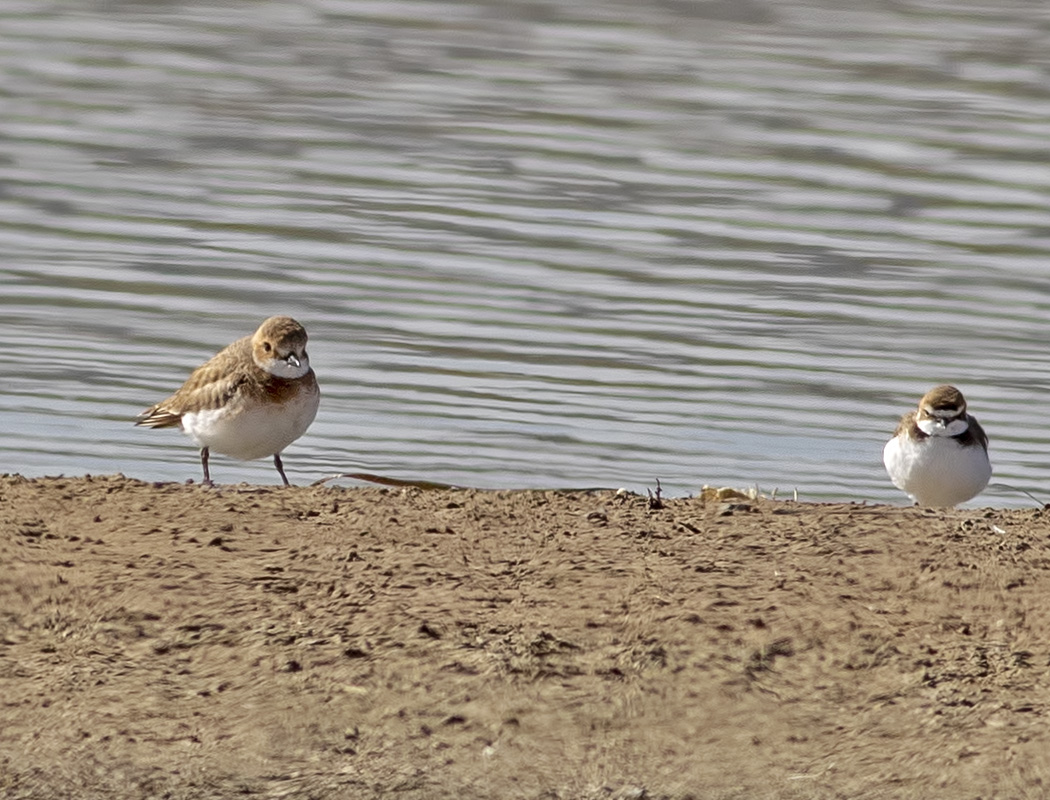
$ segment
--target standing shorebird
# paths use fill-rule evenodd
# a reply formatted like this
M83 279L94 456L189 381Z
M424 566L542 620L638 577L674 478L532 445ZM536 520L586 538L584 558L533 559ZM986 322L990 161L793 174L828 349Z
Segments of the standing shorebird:
M940 385L927 392L919 402L917 409L902 416L893 437L884 447L884 464L893 483L922 506L952 506L972 499L988 485L992 470L988 454L988 438L976 419L968 413L965 399L958 389L949 385Z
M315 418L320 398L319 388L306 351L307 332L296 320L285 316L274 316L264 321L253 335L235 341L194 371L181 388L168 398L144 411L136 420L136 425L155 428L180 427L199 447L205 485L212 485L208 463L211 449L243 461L271 456L284 485L289 485L281 459L281 451L304 433Z

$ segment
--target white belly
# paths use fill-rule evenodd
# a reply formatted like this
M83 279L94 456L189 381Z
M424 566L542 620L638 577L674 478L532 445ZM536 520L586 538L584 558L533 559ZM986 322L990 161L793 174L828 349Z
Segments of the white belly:
M182 428L198 446L242 460L251 460L277 454L302 435L313 421L318 407L319 394L302 392L285 404L268 403L246 406L232 411L228 408L186 413L182 416Z
M884 463L893 483L922 506L953 506L973 498L985 488L990 478L992 469L986 450L979 446L963 447L950 437L932 436L918 442L907 437L899 436L889 440L884 449Z

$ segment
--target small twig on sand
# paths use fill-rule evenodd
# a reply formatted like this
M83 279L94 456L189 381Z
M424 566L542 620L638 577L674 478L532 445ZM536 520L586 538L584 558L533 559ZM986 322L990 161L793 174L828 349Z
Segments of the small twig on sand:
M1007 484L999 482L988 485L988 488L1003 489L1024 494L1036 503L1038 507L1045 508L1049 505L1027 490Z
M653 510L658 509L662 509L665 507L662 501L661 496L662 490L659 478L656 478L656 489L655 494L651 489L647 489L648 495L648 508Z
M401 479L393 478L366 473L340 473L315 481L311 486L323 485L332 480L345 478L363 481L388 486L414 488L426 490L446 490L464 488L451 484L423 480Z

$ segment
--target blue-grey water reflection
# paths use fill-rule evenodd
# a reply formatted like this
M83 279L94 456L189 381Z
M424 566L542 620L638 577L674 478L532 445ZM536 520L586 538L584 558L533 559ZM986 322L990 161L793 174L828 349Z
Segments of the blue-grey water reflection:
M10 4L0 11L0 73L5 94L0 122L0 435L5 471L35 474L116 472L161 481L200 476L193 445L174 432L135 429L129 419L176 388L194 366L272 313L291 313L307 325L325 399L312 430L285 453L289 474L298 484L348 470L490 487L607 486L689 493L706 483L798 490L801 497L904 501L882 473L881 444L900 414L935 382L957 383L992 437L996 480L1049 498L1045 410L1050 273L1050 36L1030 5L934 0L906 6L829 2L444 2L278 1L221 8L209 3ZM217 481L274 481L269 462L243 464L215 457ZM1000 505L1030 504L1021 494L993 487L978 502Z

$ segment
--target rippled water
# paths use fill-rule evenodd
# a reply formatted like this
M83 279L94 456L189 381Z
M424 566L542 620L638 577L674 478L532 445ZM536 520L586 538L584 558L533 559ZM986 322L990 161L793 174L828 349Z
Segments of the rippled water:
M6 4L0 11L0 334L0 470L31 474L121 472L147 480L199 477L195 449L178 433L133 428L129 419L176 388L192 368L273 313L290 313L307 325L324 399L315 426L284 455L293 483L353 470L487 487L607 486L689 493L706 483L798 490L801 497L904 501L881 470L881 442L925 388L946 380L960 385L992 439L996 480L1050 499L1046 413L1050 295L1050 35L1045 12L1028 2L811 3L722 0L491 2L273 1L218 8L209 3ZM272 482L277 477L266 460L244 464L216 456L212 472L219 481ZM993 486L978 502L999 505L1032 503L1017 492Z

